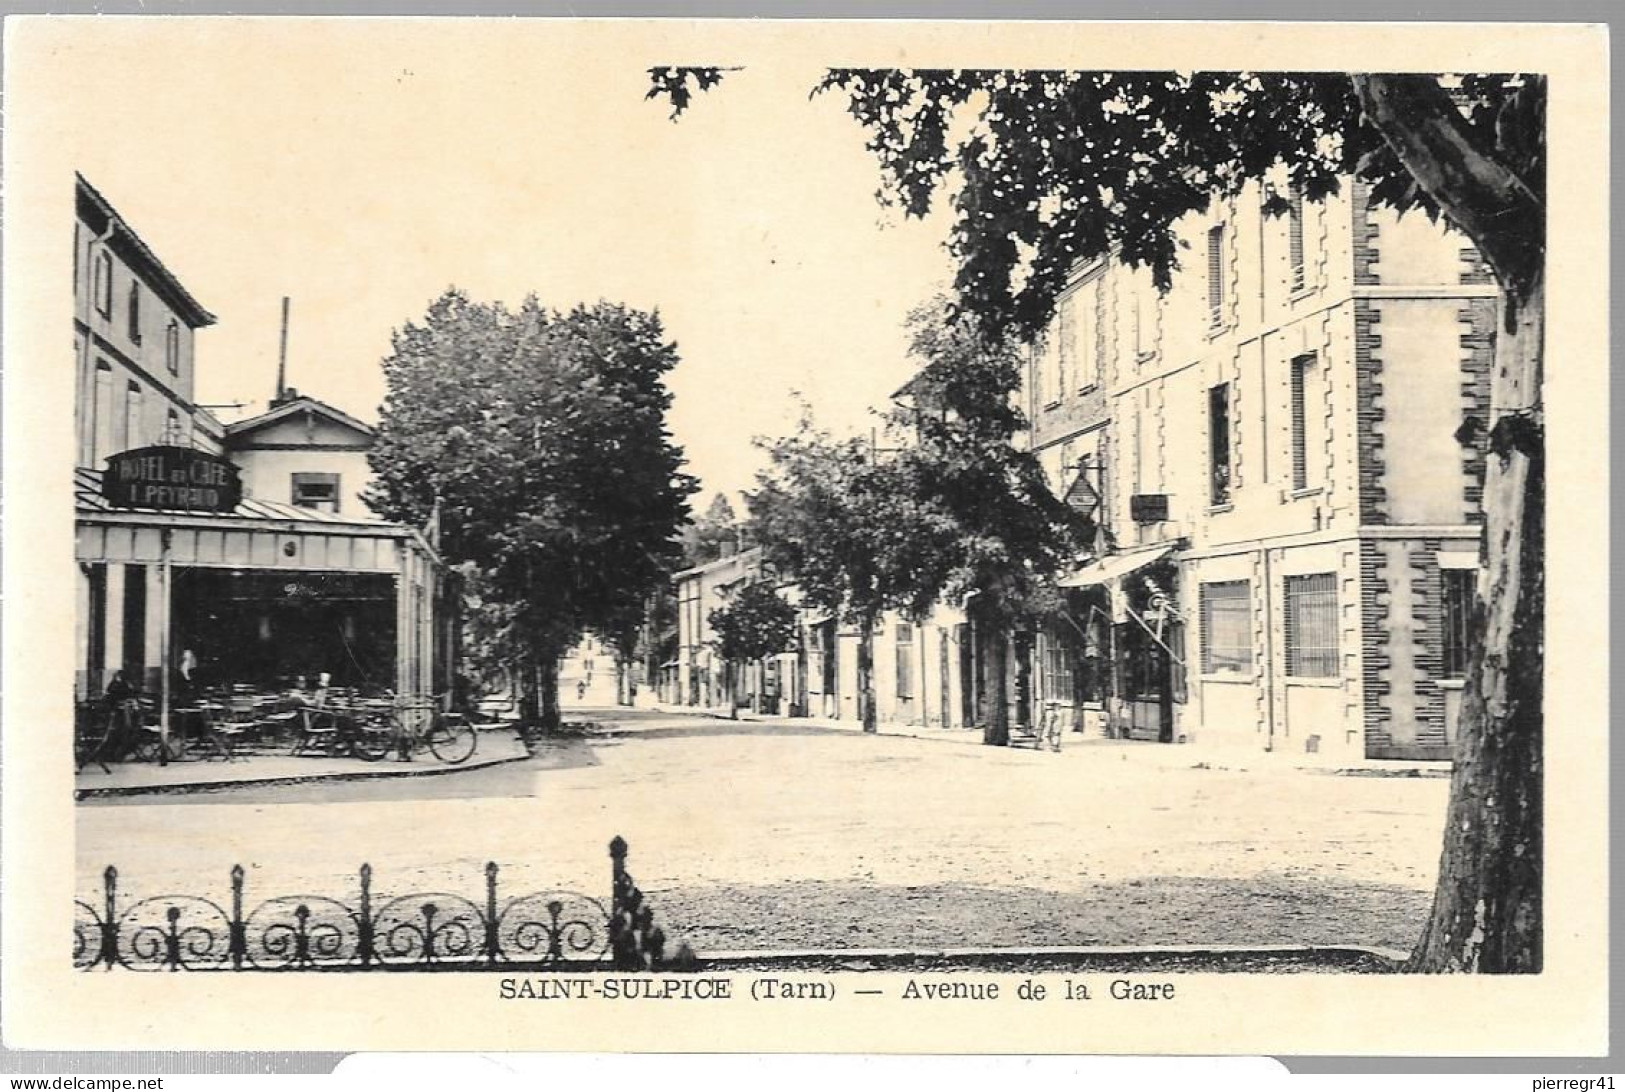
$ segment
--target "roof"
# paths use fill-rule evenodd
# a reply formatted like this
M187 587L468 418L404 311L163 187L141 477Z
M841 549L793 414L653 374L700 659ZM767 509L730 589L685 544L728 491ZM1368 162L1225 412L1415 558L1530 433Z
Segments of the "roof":
M129 261L189 325L194 328L215 324L216 317L198 302L115 209L82 175L76 172L76 205L79 217L84 218L87 211L102 218L110 239L116 238Z
M305 411L316 413L338 423L370 436L377 435L374 428L334 407L308 395L299 395L271 408L265 413L226 425L226 436L235 437L270 425Z
M415 533L412 528L388 521L371 513L339 514L245 496L231 513L221 513L215 518L230 517L262 521L293 522L323 526L338 532L346 527L359 527L374 531L397 531L404 534ZM210 514L147 509L122 508L112 505L101 494L102 471L86 468L76 468L74 482L75 508L77 513L104 513L145 512L170 516L203 516L208 519Z
M748 566L761 560L763 551L761 547L750 547L745 550L676 572L672 575L672 580L681 580L696 576L732 564Z

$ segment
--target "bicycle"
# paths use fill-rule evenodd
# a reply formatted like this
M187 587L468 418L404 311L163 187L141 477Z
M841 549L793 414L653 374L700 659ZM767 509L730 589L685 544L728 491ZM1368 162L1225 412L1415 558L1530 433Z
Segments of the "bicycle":
M394 726L389 706L359 702L351 705L320 705L299 709L301 730L291 753L298 757L317 750L330 757L349 756L370 762L382 759L394 744Z
M467 761L477 750L477 733L463 714L445 710L441 699L431 700L404 700L396 703L393 714L394 742L400 760L409 761L426 750L440 761L453 765Z

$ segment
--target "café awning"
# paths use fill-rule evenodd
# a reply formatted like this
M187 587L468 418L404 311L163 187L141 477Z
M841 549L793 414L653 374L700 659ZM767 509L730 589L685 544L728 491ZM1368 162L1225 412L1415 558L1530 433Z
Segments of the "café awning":
M1165 559L1174 552L1175 546L1163 545L1154 548L1110 556L1092 564L1073 571L1056 582L1058 586L1068 588L1088 587L1106 584L1130 575L1142 569Z

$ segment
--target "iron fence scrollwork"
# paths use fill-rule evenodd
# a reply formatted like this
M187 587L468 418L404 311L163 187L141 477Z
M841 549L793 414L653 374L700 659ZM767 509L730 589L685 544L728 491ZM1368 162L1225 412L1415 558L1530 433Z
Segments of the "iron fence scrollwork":
M126 903L121 896L119 871L111 864L104 870L101 897L96 903L75 899L73 964L81 970L123 968L138 971L388 970L577 969L654 970L663 967L665 937L643 895L626 869L627 845L618 835L609 845L612 865L610 906L593 896L571 891L544 891L503 898L499 889L500 866L490 861L484 868L484 896L477 900L447 892L419 893L376 899L371 865L361 864L355 901L315 895L275 895L245 910L246 873L240 864L230 870L230 897L224 904L191 893L150 896Z

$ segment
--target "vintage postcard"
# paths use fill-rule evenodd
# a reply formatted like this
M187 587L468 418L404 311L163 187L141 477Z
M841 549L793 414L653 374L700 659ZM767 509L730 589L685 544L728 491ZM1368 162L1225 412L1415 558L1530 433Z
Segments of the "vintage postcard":
M31 16L6 22L4 1038L11 1048L1589 1055L1607 1053L1607 33L1588 25L802 22Z

